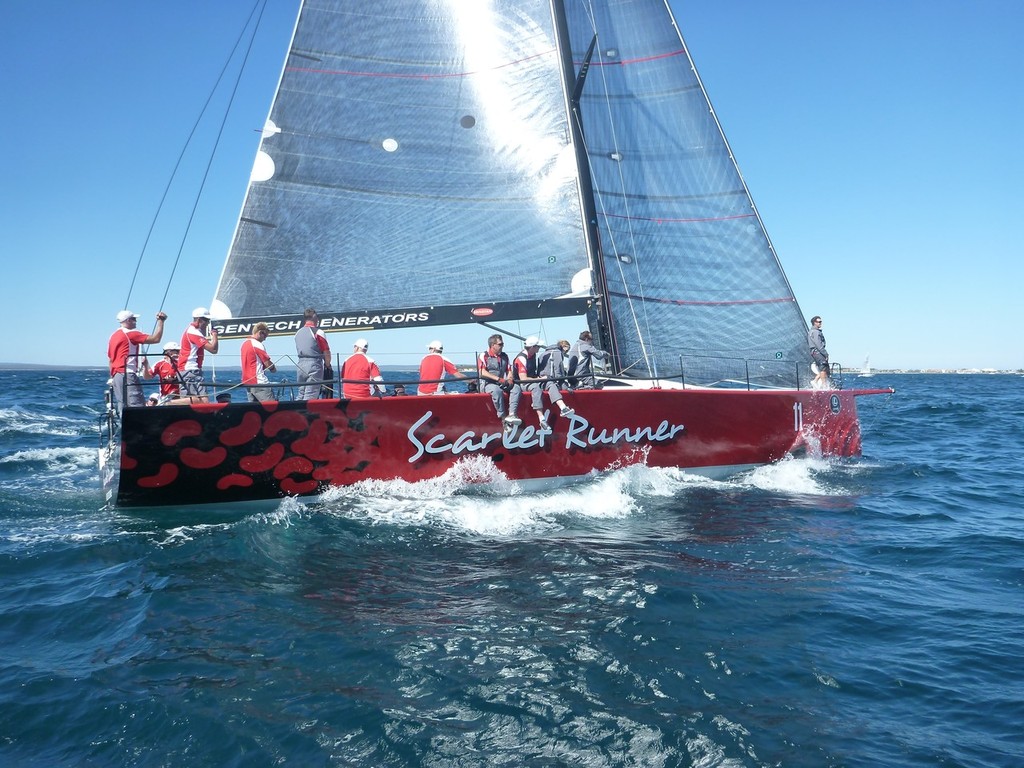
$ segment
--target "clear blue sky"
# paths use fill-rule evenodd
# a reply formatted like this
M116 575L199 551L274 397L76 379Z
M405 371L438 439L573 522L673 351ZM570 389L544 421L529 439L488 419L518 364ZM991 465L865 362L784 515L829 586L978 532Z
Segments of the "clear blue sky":
M1024 3L1019 0L872 0L850 3L810 0L672 0L675 14L805 314L821 314L832 357L856 368L869 353L873 367L1024 367L1024 231L1022 205L1024 121ZM252 5L252 0L179 0L173 4L116 0L1 0L0 5L0 137L4 153L0 208L3 287L0 362L104 365L106 342L125 299L147 230L178 153ZM256 47L163 309L171 315L165 339L178 339L193 306L209 304L230 241L258 140L290 35L298 0L271 0ZM143 316L139 326L148 330L165 291L202 169L193 162L156 231L128 307ZM446 353L470 352L480 344L446 342ZM286 353L291 341L271 339L271 353ZM226 344L222 364L238 364L232 347ZM347 337L332 336L332 347L345 351Z

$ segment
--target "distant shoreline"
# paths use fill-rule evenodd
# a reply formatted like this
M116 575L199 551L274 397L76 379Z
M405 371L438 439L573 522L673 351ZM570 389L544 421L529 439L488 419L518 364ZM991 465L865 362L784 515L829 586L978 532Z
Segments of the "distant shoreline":
M107 369L103 366L97 365L92 366L60 365L35 364L13 363L0 362L0 370L37 370L41 371L48 370L75 371L103 371Z
M1024 368L1018 369L979 369L975 368L947 369L932 368L926 369L884 369L876 368L871 371L871 376L887 374L954 374L977 375L1024 375ZM69 371L106 371L105 366L56 365L0 362L0 371L50 371L54 370ZM389 365L381 365L381 370L412 370L417 366ZM860 377L860 371L855 369L847 369L843 371L844 377ZM236 366L220 366L217 370L241 370Z

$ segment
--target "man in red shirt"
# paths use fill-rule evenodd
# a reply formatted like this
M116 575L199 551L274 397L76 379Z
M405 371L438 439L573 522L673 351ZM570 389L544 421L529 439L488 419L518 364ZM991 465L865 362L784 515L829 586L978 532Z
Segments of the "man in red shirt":
M177 361L180 350L180 345L174 341L166 343L163 347L163 358L152 366L153 375L160 380L160 404L165 404L170 400L178 397L180 392L180 381L177 370Z
M514 427L522 422L516 414L521 389L512 379L509 357L503 352L504 343L501 334L494 334L488 338L488 349L481 354L478 360L478 371L483 391L491 395L498 417L508 427ZM504 394L507 390L510 394L511 409L506 410Z
M193 322L188 325L182 336L180 353L177 364L184 390L184 396L194 398L194 402L209 402L205 386L202 367L205 351L215 355L219 350L219 341L217 329L210 329L211 315L205 307L198 307L193 310ZM210 337L206 337L209 328Z
M459 372L453 363L442 355L443 346L441 341L432 341L427 347L428 353L421 362L419 373L419 378L421 382L418 386L418 395L444 394L444 385L441 380L446 374L463 379L467 378Z
M259 321L254 327L252 335L241 344L242 385L269 385L269 380L265 371L275 372L276 368L265 348L264 344L269 332L268 324ZM270 386L255 386L246 388L247 395L249 402L261 402L274 399Z
M157 323L153 334L148 334L136 328L138 314L127 310L123 310L115 316L121 327L113 333L108 342L108 357L115 401L119 412L126 406L144 406L145 402L139 377L142 360L138 346L160 342L167 314L161 312L156 313Z
M367 356L368 342L364 339L357 339L353 347L353 353L343 365L341 375L343 382L343 394L345 398L362 398L369 397L375 394L383 394L384 390L383 386L375 383L382 380L379 368L375 361Z
M537 415L541 431L551 431L545 418L542 393L546 392L552 404L558 407L562 416L566 418L575 412L565 404L557 385L541 370L537 354L544 344L538 337L530 336L524 342L524 348L513 360L513 376L523 391L530 394L532 407Z

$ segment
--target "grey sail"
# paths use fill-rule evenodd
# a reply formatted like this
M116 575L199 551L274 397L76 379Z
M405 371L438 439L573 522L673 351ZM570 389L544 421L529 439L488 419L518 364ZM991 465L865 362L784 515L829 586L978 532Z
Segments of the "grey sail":
M744 374L744 365L751 365L751 377L793 384L807 357L806 328L794 296L752 202L665 0L618 0L614 2L564 0L573 53L578 65L596 33L597 45L581 100L582 123L593 186L611 318L610 335L623 368L641 375L673 375L679 371L681 356L688 380L707 382Z
M304 1L215 302L220 317L293 319L309 304L334 317L325 330L567 315L587 311L597 336L615 353L615 369L642 376L683 376L691 383L714 383L733 378L791 385L805 375L806 343L803 318L665 0L377 0L370 6L348 0ZM596 37L594 54L583 86L573 81Z
M572 277L589 267L576 169L549 0L444 1L440 0L375 0L371 5L344 0L307 0L303 4L228 259L215 294L219 317L266 317L299 313L310 304L320 310L390 318L395 308L416 307L429 314L449 306L509 301L518 315L544 316L543 303L572 293Z

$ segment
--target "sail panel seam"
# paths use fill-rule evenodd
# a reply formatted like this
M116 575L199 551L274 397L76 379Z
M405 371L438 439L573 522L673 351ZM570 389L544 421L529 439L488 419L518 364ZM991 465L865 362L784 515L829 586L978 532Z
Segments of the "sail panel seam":
M429 73L425 72L415 73L377 72L354 70L339 70L303 67L287 67L286 72L309 74L355 77L424 80L464 78L488 72L493 72L517 66L529 61L549 56L555 53L554 48L536 54L485 69L444 73Z
M714 300L716 301L672 299L647 296L632 296L623 292L609 291L609 294L639 301L684 306L725 306L792 303L796 300L793 296L758 299Z

